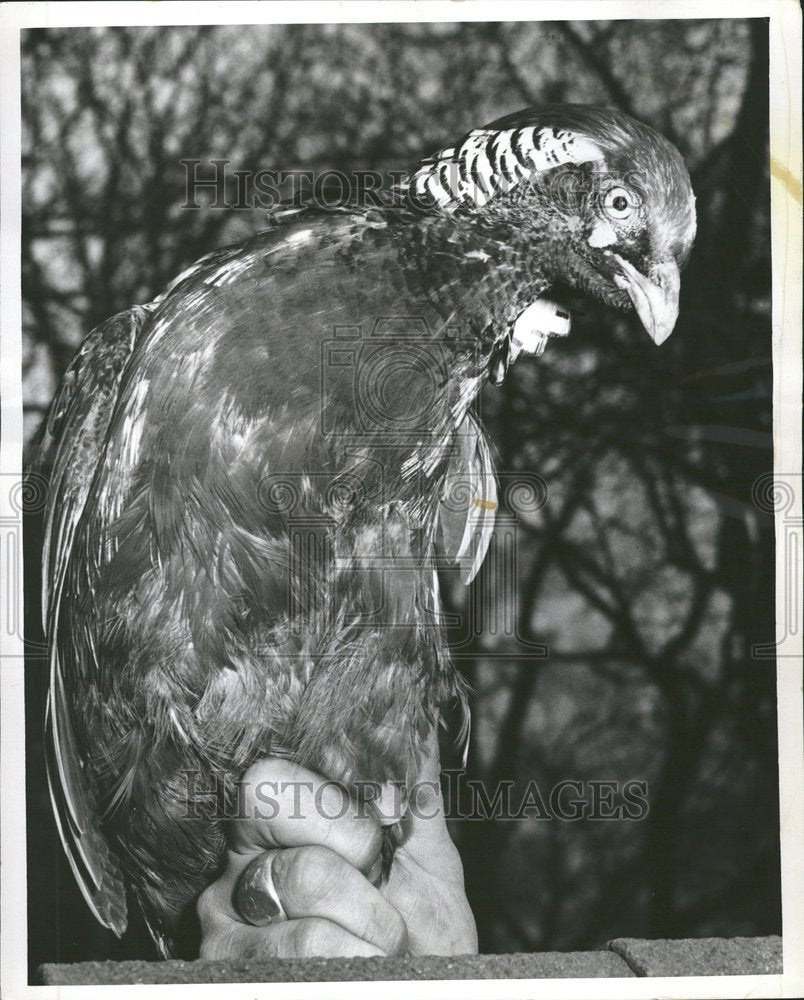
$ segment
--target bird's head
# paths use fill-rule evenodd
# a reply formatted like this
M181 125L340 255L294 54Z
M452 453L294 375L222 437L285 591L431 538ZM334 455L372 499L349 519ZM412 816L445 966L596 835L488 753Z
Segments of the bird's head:
M568 286L619 308L633 307L653 341L659 345L671 334L677 318L681 269L688 258L696 231L695 201L686 167L677 149L655 130L619 112L582 105L549 105L512 114L468 134L460 143L427 159L410 178L410 192L457 219L469 216L498 242L517 251L517 270L527 279L528 265L554 287Z

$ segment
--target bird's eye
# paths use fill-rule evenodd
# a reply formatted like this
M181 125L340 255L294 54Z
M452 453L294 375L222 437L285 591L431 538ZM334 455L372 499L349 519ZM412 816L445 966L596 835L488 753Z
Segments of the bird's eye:
M606 193L603 200L603 209L613 220L622 221L630 217L637 206L637 201L634 195L629 191L622 187L612 187Z

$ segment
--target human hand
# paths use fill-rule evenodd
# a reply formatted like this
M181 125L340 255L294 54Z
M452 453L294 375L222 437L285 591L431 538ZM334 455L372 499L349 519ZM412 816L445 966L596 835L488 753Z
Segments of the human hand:
M255 763L241 780L241 818L232 823L226 871L203 892L197 903L202 932L201 958L312 957L474 953L477 949L475 925L464 891L461 861L446 828L440 789L437 745L434 738L403 822L404 840L396 849L388 879L379 889L375 885L381 870L382 827L374 815L361 807L340 787L289 761L267 758ZM245 882L265 881L265 870L279 906L266 895L243 894ZM238 901L258 923L260 906L269 922L259 927L243 917Z

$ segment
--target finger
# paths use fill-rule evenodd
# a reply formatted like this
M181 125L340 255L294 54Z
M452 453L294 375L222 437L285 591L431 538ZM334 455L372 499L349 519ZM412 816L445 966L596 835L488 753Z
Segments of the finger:
M421 866L436 873L441 877L448 875L462 876L459 856L450 837L446 822L445 805L441 789L439 751L436 729L431 729L417 779L410 789L408 799L408 809L402 821L403 841L405 847L416 855L417 861Z
M376 861L382 842L381 826L373 814L353 800L343 787L289 761L267 758L252 765L241 780L239 817L230 822L230 847L235 854L251 856L275 847L297 847L315 844L325 844L360 871L368 871Z
M404 955L407 945L407 932L405 923L398 911L360 872L333 851L323 847L308 846L270 852L251 863L241 876L234 894L236 909L251 923L262 923L264 914L273 923L283 911L287 918L317 917L337 924L350 933L389 954Z
M320 957L324 958L381 956L385 954L381 949L350 933L338 924L320 918L313 917L286 921L270 926L258 928L243 924L229 924L203 940L200 951L201 959L226 960L248 958L293 958Z

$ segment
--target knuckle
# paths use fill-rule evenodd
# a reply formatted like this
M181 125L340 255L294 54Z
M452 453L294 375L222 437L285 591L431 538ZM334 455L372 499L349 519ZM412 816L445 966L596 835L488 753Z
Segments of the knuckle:
M220 926L222 919L218 903L217 883L212 883L199 896L196 903L196 911L202 931L206 933Z
M404 920L399 912L383 900L377 900L367 911L356 931L357 936L367 941L374 941L386 952L391 955L404 954L407 948L407 928Z
M293 935L293 950L295 954L305 957L312 957L326 953L331 945L331 941L333 926L323 919L317 918L307 918L299 921L294 928Z
M240 780L242 784L253 784L259 781L268 780L275 780L280 778L286 768L286 762L273 758L263 758L256 761L245 771Z
M265 783L274 784L282 780L282 762L269 758L265 758L256 762L249 767L240 779L238 789L240 801L240 815L251 817L262 804L258 795L258 791Z
M332 893L341 882L342 872L338 856L327 848L316 846L309 846L292 852L283 873L282 886L294 900L311 899L320 901Z

